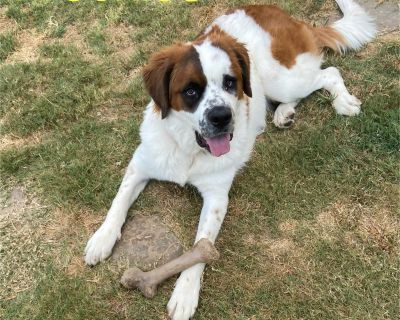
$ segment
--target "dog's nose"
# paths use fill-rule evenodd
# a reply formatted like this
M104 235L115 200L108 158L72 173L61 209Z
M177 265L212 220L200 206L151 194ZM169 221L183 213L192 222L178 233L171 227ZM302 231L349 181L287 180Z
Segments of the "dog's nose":
M232 113L230 107L218 106L214 107L208 112L207 117L210 123L216 127L218 128L222 128L229 124L232 118Z

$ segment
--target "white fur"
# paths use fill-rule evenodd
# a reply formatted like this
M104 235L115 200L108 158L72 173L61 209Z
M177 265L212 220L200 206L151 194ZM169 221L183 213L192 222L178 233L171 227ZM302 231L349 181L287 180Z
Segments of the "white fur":
M346 51L347 48L352 49L359 49L360 47L374 38L377 32L376 26L373 19L368 15L364 9L352 0L336 0L336 1L344 15L343 18L335 22L332 27L342 35L346 39L346 44L337 43L342 52Z
M246 106L246 99L238 100L235 96L224 91L221 87L222 75L231 73L229 57L220 49L213 46L207 41L194 47L198 52L203 71L207 79L207 85L202 101L194 113L172 110L166 118L162 120L159 113L154 112L154 101L150 102L146 109L140 131L141 143L134 153L120 187L105 220L89 241L85 250L85 260L87 264L93 265L107 258L110 254L115 243L118 239L129 208L150 179L171 181L181 185L188 183L194 185L200 192L204 201L195 242L204 237L215 242L226 213L228 202L228 193L236 173L249 158L257 135L262 132L265 126L266 104L265 96L282 103L275 112L274 123L279 127L283 127L292 120L297 102L314 91L323 88L329 91L334 97L333 106L339 114L354 115L360 111L360 102L347 91L339 72L336 68L319 69L323 58L307 52L299 55L294 66L288 69L273 58L270 48L271 40L270 35L242 10L238 10L228 15L223 15L213 22L247 47L250 59L250 81L253 95ZM234 120L234 134L230 152L220 157L215 157L196 143L194 131L199 129L199 123L204 117L205 112L213 99L220 100L231 107ZM201 277L205 264L198 264L184 271L178 279L168 306L169 316L175 320L188 320L194 313L198 303ZM338 1L345 15L361 16L360 8L351 1ZM351 23L337 22L335 26L343 26L341 32L353 32L348 27Z

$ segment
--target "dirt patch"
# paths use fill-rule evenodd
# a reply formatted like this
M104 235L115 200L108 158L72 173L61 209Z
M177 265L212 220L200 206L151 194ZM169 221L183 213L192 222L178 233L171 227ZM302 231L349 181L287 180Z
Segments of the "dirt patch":
M5 7L0 7L0 34L6 33L11 31L17 28L18 26L18 25L15 21L15 20L8 18L6 15L7 8Z
M357 203L336 202L327 208L324 212L317 216L316 232L322 236L330 237L340 235L334 230L346 228L352 231L345 231L345 238L346 242L353 245L360 241L370 244L386 252L391 253L395 251L396 242L399 240L400 221L394 215L395 208L390 207L382 204L377 204L372 207L365 206Z
M296 247L293 241L289 238L281 238L273 239L266 235L250 235L245 238L245 241L248 245L261 247L260 248L274 259L280 256L285 254L289 254L294 251L295 251Z
M271 242L269 246L269 250L272 254L274 256L278 256L287 253L289 253L295 249L295 245L291 239L284 238L282 239L278 239Z
M265 270L265 273L270 275L272 274L277 277L281 277L295 272L299 270L309 272L311 267L308 260L309 254L305 247L297 245L291 237L271 238L265 234L263 235L249 235L243 240L246 244L254 249L255 247L259 251L258 262L261 269Z
M26 290L32 287L35 282L35 272L46 265L46 260L49 255L46 244L37 232L37 230L42 221L42 215L46 208L40 205L34 196L29 196L23 186L17 186L8 192L2 189L0 196L0 250L1 254L0 273L0 299L10 300L15 298L18 293Z
M77 256L75 256L71 258L71 260L67 266L66 265L65 272L66 274L71 277L75 277L84 273L85 269L86 268L87 268L81 255Z
M279 224L279 227L278 227L281 232L289 234L294 234L295 231L299 224L300 223L296 220L292 219L289 219Z
M400 31L392 31L394 32L387 33L379 36L376 40L372 42L367 44L363 49L363 50L357 52L356 55L361 58L365 58L366 59L377 54L382 47L384 45L388 43L395 43L399 44L400 42Z
M62 238L74 238L74 237L82 234L82 228L88 238L97 228L103 220L105 216L98 214L91 210L83 208L71 208L67 211L62 209L57 209L53 211L46 224L40 232L50 241L56 241Z
M45 42L46 38L44 34L37 32L34 28L29 30L23 30L17 34L17 40L18 48L11 55L7 57L5 63L22 62L29 63L33 62L38 59L39 53L39 47Z
M134 31L134 26L118 25L109 26L104 30L106 37L106 41L109 46L114 50L113 56L114 56L122 60L128 60L132 55L135 51L135 46L130 37L131 33L132 35Z
M372 215L364 215L360 218L359 223L358 230L363 240L371 243L375 246L387 252L393 252L395 244L398 239L400 227L399 221L393 218L386 209L382 209L377 211Z
M365 251L366 246L374 247L391 254L395 253L398 249L399 239L400 222L395 215L395 208L382 204L377 204L371 207L356 203L340 200L329 205L311 220L300 220L288 219L278 225L283 237L272 238L267 235L251 235L244 238L244 243L249 246L258 248L261 254L261 263L266 264L266 272L274 272L277 276L297 270L308 271L313 267L309 265L308 257L313 254L316 244L321 241L334 243L342 241L358 254L367 260L371 258ZM301 242L297 242L295 238L303 234Z
M93 62L97 62L99 61L99 57L97 57L87 44L85 41L83 36L79 32L75 25L68 25L66 28L63 38L60 40L55 40L52 42L59 41L63 44L67 45L71 45L75 46L78 50L79 52L85 60Z
M11 300L17 297L18 293L33 288L42 273L46 273L46 267L50 261L69 276L73 277L83 273L85 269L82 256L83 244L103 220L104 216L87 209L77 208L72 208L68 211L59 209L51 210L40 204L34 195L30 195L25 186L16 186L8 191L0 189L0 250L1 254L0 273L0 300Z
M198 31L199 33L217 17L226 12L229 6L227 1L217 1L214 5L210 6L206 6L196 7L192 8L191 13L192 21L196 21L196 27L193 29Z
M35 132L35 133L27 137L22 137L24 138L11 134L3 135L0 139L0 151L3 151L14 148L21 148L22 146L26 146L33 145L41 143L45 134L46 133L40 132Z
M23 191L20 187L15 187L11 192L10 196L8 200L3 199L4 202L6 202L0 209L0 215L5 215L11 213L13 213L17 211L19 207L23 207L25 204L26 200Z
M331 239L331 236L337 226L335 219L331 212L323 212L316 216L316 223L318 227L321 231L321 235L327 239Z
M90 113L97 119L102 122L111 122L119 120L125 120L129 118L133 113L134 107L131 100L127 99L120 99L110 102L109 104L100 106Z

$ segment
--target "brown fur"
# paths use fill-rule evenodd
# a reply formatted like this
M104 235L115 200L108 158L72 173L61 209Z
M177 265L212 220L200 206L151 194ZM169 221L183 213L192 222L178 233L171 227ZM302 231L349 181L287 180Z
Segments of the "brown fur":
M338 32L332 28L330 27L320 27L318 28L313 28L312 30L316 39L319 48L327 47L337 52L341 52L340 48L337 43L339 43L345 46L346 42L343 36Z
M152 56L148 64L143 70L143 74L145 86L150 95L155 102L155 108L160 110L163 118L167 116L171 108L179 111L185 109L185 104L181 96L181 92L190 81L197 83L203 86L207 83L202 71L201 66L198 60L198 56L193 46L179 43L164 49Z
M289 68L295 64L295 60L298 55L307 52L319 55L323 47L328 47L336 51L339 51L336 41L344 42L343 37L337 32L331 28L315 28L303 22L290 17L286 12L276 6L266 5L249 5L241 8L250 16L265 30L269 33L272 39L271 46L272 56L283 65Z
M188 106L182 97L182 93L189 83L194 83L203 88L205 87L207 82L202 70L198 55L193 45L179 43L162 50L151 57L149 63L143 70L144 83L147 90L155 103L154 111L160 111L163 119L167 116L171 108L177 111L184 110L189 111L193 111L193 106ZM216 46L225 51L228 55L232 64L232 70L237 80L237 95L240 100L245 94L250 98L252 95L250 84L250 63L248 54L246 48L216 26L206 35L201 36L192 44L200 44L207 38Z

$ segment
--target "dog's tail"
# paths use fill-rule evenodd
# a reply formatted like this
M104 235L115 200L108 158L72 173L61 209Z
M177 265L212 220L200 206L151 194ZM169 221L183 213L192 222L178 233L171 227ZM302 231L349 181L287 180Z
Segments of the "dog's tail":
M343 17L339 20L335 22L330 26L326 27L313 28L313 32L321 48L326 47L331 48L331 49L340 53L344 53L348 49L353 49L355 50L360 48L366 43L372 40L375 36L377 32L376 26L373 19L366 13L364 9L352 0L335 0L343 13Z

